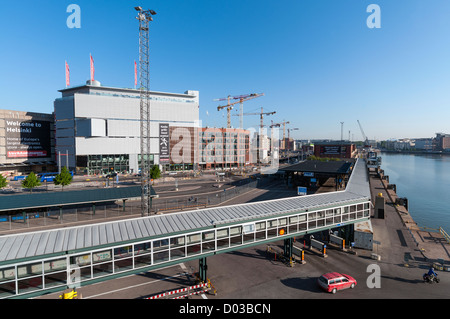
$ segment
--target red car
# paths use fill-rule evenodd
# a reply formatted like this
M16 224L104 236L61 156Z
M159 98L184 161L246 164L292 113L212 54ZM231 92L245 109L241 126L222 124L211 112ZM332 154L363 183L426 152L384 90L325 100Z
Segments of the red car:
M357 284L356 280L352 277L348 275L335 272L332 272L321 275L318 279L318 283L321 288L328 292L335 293L339 290L350 288L354 288Z

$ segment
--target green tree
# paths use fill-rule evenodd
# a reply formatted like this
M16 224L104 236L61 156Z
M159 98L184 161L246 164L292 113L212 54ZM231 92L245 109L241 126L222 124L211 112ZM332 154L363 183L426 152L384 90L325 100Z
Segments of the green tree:
M0 189L1 189L7 186L8 182L6 178L5 176L4 178L4 176L0 174Z
M61 185L63 191L64 186L70 185L72 181L72 176L66 166L61 169L61 173L55 176L54 180L54 184L57 185Z
M161 177L161 172L159 166L160 165L153 165L150 171L150 177L153 179L157 179Z
M35 172L31 172L22 182L22 187L25 188L30 189L30 192L32 192L32 189L36 187L41 185L41 183L39 179L34 173Z

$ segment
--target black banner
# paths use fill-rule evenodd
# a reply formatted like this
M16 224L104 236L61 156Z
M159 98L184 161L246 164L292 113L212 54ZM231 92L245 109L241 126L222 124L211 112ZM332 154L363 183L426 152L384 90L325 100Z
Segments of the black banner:
M169 161L170 159L170 147L169 128L169 124L165 123L160 123L159 126L159 140L160 148L159 152L160 156L160 161Z
M5 119L5 126L6 154L7 158L42 158L51 156L50 122L45 121L31 120Z

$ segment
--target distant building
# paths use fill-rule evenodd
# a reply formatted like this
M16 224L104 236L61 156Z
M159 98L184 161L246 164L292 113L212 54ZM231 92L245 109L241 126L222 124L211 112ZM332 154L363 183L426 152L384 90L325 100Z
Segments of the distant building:
M68 153L69 168L89 174L102 174L110 172L121 172L138 173L141 161L140 140L140 91L135 89L107 87L103 86L97 81L89 81L84 85L60 90L62 96L54 101L56 136L55 152ZM168 127L199 127L199 91L187 91L183 94L175 93L156 92L152 91L150 95L150 161L154 164L159 164L166 170L170 169L170 148L162 148L161 143L169 138ZM189 160L188 167L194 166L193 160ZM64 164L67 158L61 158Z
M434 149L438 151L450 151L450 134L438 133L436 133L436 136L434 140Z
M356 145L348 141L330 141L328 142L314 142L314 155L317 157L342 158L355 158L357 153Z
M27 174L32 171L36 173L43 172L52 172L56 169L54 136L54 118L53 114L25 112L21 111L4 110L0 110L0 174L7 176L19 174Z
M420 150L431 151L433 148L433 142L432 138L417 138L419 139L415 139L415 148L416 150Z

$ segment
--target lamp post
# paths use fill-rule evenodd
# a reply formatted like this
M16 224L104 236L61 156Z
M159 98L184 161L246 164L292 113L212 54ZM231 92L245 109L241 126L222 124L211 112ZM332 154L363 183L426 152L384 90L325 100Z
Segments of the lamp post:
M141 212L142 216L150 215L151 186L149 173L151 161L150 152L150 87L149 83L150 79L149 74L149 22L153 20L152 16L156 14L156 12L152 10L147 10L145 11L139 6L134 9L139 13L136 18L139 22L139 46L140 78L140 145L141 161L140 165L141 171Z

